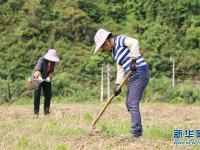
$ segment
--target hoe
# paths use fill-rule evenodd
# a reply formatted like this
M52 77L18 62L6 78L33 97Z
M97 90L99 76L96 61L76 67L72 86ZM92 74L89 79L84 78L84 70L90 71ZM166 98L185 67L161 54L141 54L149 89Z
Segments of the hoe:
M91 128L91 132L99 132L96 130L96 126L95 125L102 115L112 100L115 96L113 93L112 95L106 103L105 105L100 112L96 117L94 121L92 123L90 127ZM132 73L132 71L130 71L126 76L122 83L120 84L116 90L116 91L120 90L120 89L124 84Z

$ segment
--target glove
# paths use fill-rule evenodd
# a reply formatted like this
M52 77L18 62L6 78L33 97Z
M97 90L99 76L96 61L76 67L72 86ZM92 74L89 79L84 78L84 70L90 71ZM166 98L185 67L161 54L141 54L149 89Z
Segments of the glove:
M116 90L120 84L116 84L115 88L113 89L113 93L116 97L117 96L121 93L121 87L117 92Z
M49 76L51 80L54 76L54 73L50 72L52 73L49 73L48 78Z
M46 82L51 82L50 77L47 77L46 80Z
M130 65L130 69L133 73L134 72L138 69L138 67L136 63L136 59L132 59L132 64Z
M38 82L41 82L42 84L43 80L41 76L40 76L37 78L41 81Z

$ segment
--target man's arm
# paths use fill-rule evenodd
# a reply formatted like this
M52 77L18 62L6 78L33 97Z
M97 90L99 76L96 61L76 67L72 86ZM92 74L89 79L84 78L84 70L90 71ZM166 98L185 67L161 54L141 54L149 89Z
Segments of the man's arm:
M121 84L122 80L123 81L125 77L125 71L122 67L121 65L117 64L117 77L115 83L117 84Z
M129 53L130 58L134 58L137 59L141 54L139 52L139 41L136 39L130 37L126 37L124 42L125 46L129 47L130 49L130 55Z

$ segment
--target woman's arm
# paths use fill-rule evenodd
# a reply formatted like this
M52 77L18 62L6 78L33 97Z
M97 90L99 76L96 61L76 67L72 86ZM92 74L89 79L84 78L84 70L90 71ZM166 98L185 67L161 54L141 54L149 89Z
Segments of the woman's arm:
M38 78L39 76L43 77L42 76L40 71L42 70L43 59L44 60L43 58L39 58L36 65L34 69L35 70L34 75L35 78Z

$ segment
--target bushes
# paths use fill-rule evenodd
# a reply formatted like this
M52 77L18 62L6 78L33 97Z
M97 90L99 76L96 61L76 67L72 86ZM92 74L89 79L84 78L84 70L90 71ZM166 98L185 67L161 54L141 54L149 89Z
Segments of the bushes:
M22 95L24 92L28 90L28 87L27 80L18 80L14 81L10 80L4 80L0 78L0 85L1 83L0 90L0 104L6 103L11 104L17 100L18 100L19 96L21 98L25 96L27 97L27 95Z
M78 81L76 81L75 77L72 76L72 75L65 73L61 73L56 75L52 82L52 92L53 96L63 97L64 98L68 98L69 101L74 102L81 102L88 101L92 100L97 99L99 98L98 89L99 87L92 88L87 87L86 83L81 83Z
M152 78L150 79L149 83L146 88L144 92L142 100L146 102L149 102L164 101L163 98L164 98L163 96L167 94L168 89L172 88L171 87L171 80L168 78L164 77L160 79Z
M198 52L200 43L199 30L200 26L199 17L199 0L194 1L190 0L186 2L181 0L173 1L160 0L154 1L148 0L134 1L122 0L124 1L114 0L110 1L106 0L93 0L89 1L85 0L66 1L56 0L45 1L29 0L13 0L7 1L5 0L0 2L0 39L1 43L0 48L0 76L5 80L10 73L13 79L20 79L29 74L34 65L36 60L43 55L50 48L56 49L61 60L60 64L57 67L59 71L67 66L68 74L71 70L79 68L77 72L73 72L73 75L80 73L84 74L79 80L86 81L99 72L96 66L105 62L114 65L114 60L105 54L98 54L95 58L92 54L95 48L94 39L94 35L99 28L104 28L116 35L122 34L139 39L141 52L153 71L151 75L155 75L157 71L165 71L171 68L169 57L173 57L177 62L177 66L176 71L186 72L187 68L190 68L191 72L199 72L199 63L192 64L198 60L199 54ZM186 64L184 59L192 50L196 55L192 58L194 61ZM89 82L93 85L98 78L92 78ZM188 78L182 75L182 78Z
M175 104L180 103L190 104L199 103L200 97L200 91L199 87L193 84L192 85L190 81L185 81L184 83L177 85L173 88L172 88L171 84L171 80L167 78L163 78L159 80L157 79L151 79L149 83L149 84L145 90L143 97L143 101L148 102L164 102L171 103Z
M197 86L190 84L190 81L186 81L185 83L175 86L176 87L169 90L167 95L165 97L166 102L173 103L179 103L179 102L187 104L192 104L197 102L198 103L200 99L200 90Z
M186 2L182 0L172 1L161 0L153 1L149 0L131 1L125 0L121 1L117 0L96 0L89 1L85 0L66 1L58 0L46 0L42 1L34 0L4 0L0 2L0 39L1 43L0 48L0 76L5 82L0 94L5 93L7 85L6 80L8 76L17 84L24 80L24 77L30 75L37 59L45 54L49 48L56 49L61 60L56 66L55 72L67 72L70 76L59 74L62 80L58 79L54 81L55 84L54 95L68 97L76 101L89 99L91 97L98 98L99 94L96 86L99 81L100 67L105 62L113 66L115 62L109 53L102 52L95 56L92 55L95 47L94 36L96 32L100 27L110 31L116 36L122 34L138 39L140 43L140 51L151 68L151 75L155 76L159 72L164 72L166 77L171 77L166 72L172 68L172 64L168 57L173 57L176 61L176 71L182 73L178 78L184 80L192 76L187 74L189 69L191 74L198 73L200 64L199 59L200 35L199 37L200 19L199 0L194 1L190 0ZM161 84L162 80L154 80L150 82L144 95L145 101L166 101L166 98L175 102L183 102L186 98L187 103L192 103L197 100L198 94L193 94L200 92L193 90L189 91L190 87L183 89L176 87L172 90L170 82L165 81ZM122 99L126 93L123 93L115 99ZM185 91L186 95L179 91ZM161 79L162 75L157 76ZM10 91L14 92L15 88ZM15 87L11 84L11 88ZM169 93L169 97L165 97Z
M165 102L175 104L181 103L188 104L200 104L200 90L198 86L193 84L189 81L185 81L185 82L175 86L176 87L172 88L171 79L165 77L159 78L161 79L151 78L149 83L145 90L142 98L142 102ZM78 80L70 74L64 73L58 73L54 78L52 82L52 100L58 103L75 102L75 103L84 102L100 102L100 83L96 83L93 87L88 84L87 86L87 82L82 82ZM17 104L31 104L33 99L33 92L27 93L26 92L28 89L28 80L21 80L11 81L0 79L0 84L2 85L0 88L0 104L6 103L11 104L19 99L19 103L18 101ZM122 93L118 96L114 98L113 102L125 102L126 96L126 84L122 88ZM112 83L111 81L111 95L112 93ZM103 91L106 93L106 87ZM40 95L43 97L43 94Z

